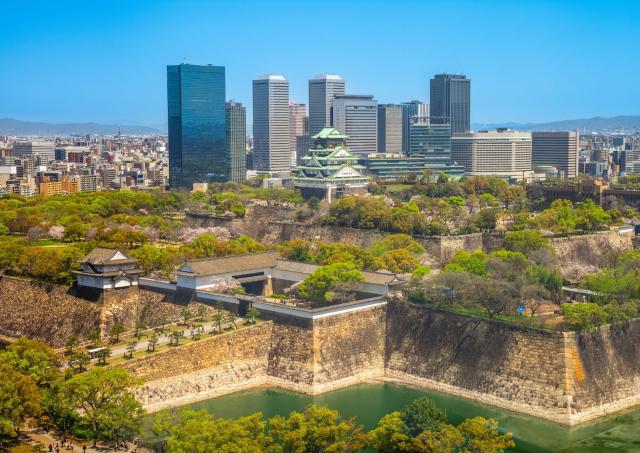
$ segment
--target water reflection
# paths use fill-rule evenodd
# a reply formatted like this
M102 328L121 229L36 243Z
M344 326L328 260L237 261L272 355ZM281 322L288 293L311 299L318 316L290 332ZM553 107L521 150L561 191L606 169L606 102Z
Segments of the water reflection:
M423 395L429 396L445 411L450 422L457 423L468 417L480 416L496 418L505 430L513 433L517 443L516 451L536 453L549 452L640 452L640 409L635 409L572 428L484 405L443 393L390 383L371 383L354 386L317 396L305 395L272 388L260 388L224 396L190 405L194 409L206 409L217 416L235 418L257 412L262 412L264 416L285 415L292 411L301 411L307 404L314 403L339 410L343 417L354 417L368 429L373 428L384 414L400 409L406 404Z

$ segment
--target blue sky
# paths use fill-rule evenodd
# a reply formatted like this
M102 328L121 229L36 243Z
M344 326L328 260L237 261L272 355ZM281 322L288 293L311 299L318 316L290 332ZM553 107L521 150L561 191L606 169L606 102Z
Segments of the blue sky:
M536 122L587 117L640 114L640 1L480 1L328 0L214 1L114 0L54 1L2 0L1 8L0 61L4 62L0 75L0 117L56 122L87 121L153 124L166 122L166 66L186 59L188 63L225 65L227 78L227 97L245 103L250 110L251 80L262 73L281 73L290 80L292 100L307 102L307 80L318 73L331 72L344 76L349 94L374 94L379 102L401 102L413 99L428 100L428 79L437 72L462 72L472 79L472 122Z

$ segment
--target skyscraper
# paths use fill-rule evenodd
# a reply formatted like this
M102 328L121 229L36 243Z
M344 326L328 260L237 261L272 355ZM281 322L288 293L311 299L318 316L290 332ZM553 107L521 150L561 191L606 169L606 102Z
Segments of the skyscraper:
M297 160L302 158L302 156L306 153L307 149L298 149L303 147L305 142L305 134L309 135L306 129L308 127L306 105L304 104L290 102L289 106L290 136L290 144L292 164L294 167L297 163Z
M282 75L264 75L253 81L253 109L254 169L265 172L272 171L288 171L291 167L290 132L289 119L289 82Z
M403 153L408 154L410 149L410 137L409 139L411 120L412 117L420 117L425 118L429 117L429 104L427 104L417 100L413 100L413 101L402 103L402 149Z
M532 132L532 163L535 165L552 165L556 167L565 178L576 178L578 171L578 132Z
M377 120L378 116L377 111L377 102L371 95L344 95L334 97L332 105L333 109L333 124L336 129L342 133L349 136L347 143L353 153L364 155L377 152Z
M386 153L402 154L402 122L403 110L400 105L392 104L380 104L378 107L378 151Z
M191 188L194 182L228 181L230 176L231 164L227 153L226 136L225 92L225 68L221 66L180 64L167 66L168 127L169 137L169 185L173 188Z
M233 102L228 102L226 105L226 137L229 157L231 164L230 181L244 181L246 178L246 110L241 103Z
M326 126L332 125L331 115L332 101L335 96L340 96L345 94L345 81L338 75L325 74L318 75L309 81L309 133L311 137L316 134Z
M430 82L430 112L433 121L437 121L441 124L448 121L451 125L451 129L452 133L470 132L470 79L467 79L465 75L441 74L437 74Z

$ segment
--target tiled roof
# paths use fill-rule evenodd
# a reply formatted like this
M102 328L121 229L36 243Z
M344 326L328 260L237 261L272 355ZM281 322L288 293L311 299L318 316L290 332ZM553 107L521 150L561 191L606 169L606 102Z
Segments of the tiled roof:
M332 127L326 127L311 138L316 139L347 139L349 136L342 134L336 129Z
M178 269L177 273L190 274L198 276L204 276L246 271L264 268L275 267L276 259L280 256L278 252L271 251L267 252L223 257L216 257L193 260L188 260Z
M135 263L139 261L118 249L111 249L99 247L96 247L83 258L79 261L82 263L88 263L94 265L100 265L109 262L109 263L118 264L128 262ZM125 258L112 259L118 254L122 255Z
M275 267L278 269L293 272L298 272L307 274L311 273L320 267L319 265L307 263L277 259ZM389 284L395 280L396 280L396 275L389 272L379 272L363 271L362 274L363 274L364 282L378 284Z

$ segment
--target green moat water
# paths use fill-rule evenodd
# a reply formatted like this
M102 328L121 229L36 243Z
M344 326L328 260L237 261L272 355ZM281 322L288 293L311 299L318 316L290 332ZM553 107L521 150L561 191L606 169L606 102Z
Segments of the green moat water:
M504 430L513 433L517 443L517 452L640 452L640 409L635 409L572 428L568 428L552 423L484 405L465 399L429 390L388 383L369 383L354 386L317 396L312 396L271 388L260 388L232 394L192 404L187 407L198 409L205 409L219 417L235 418L261 411L265 416L286 415L292 411L300 411L309 403L325 405L338 410L344 418L355 416L366 429L371 429L384 414L397 410L418 397L429 396L446 412L450 422L458 423L465 418L477 416L491 417L497 419Z

